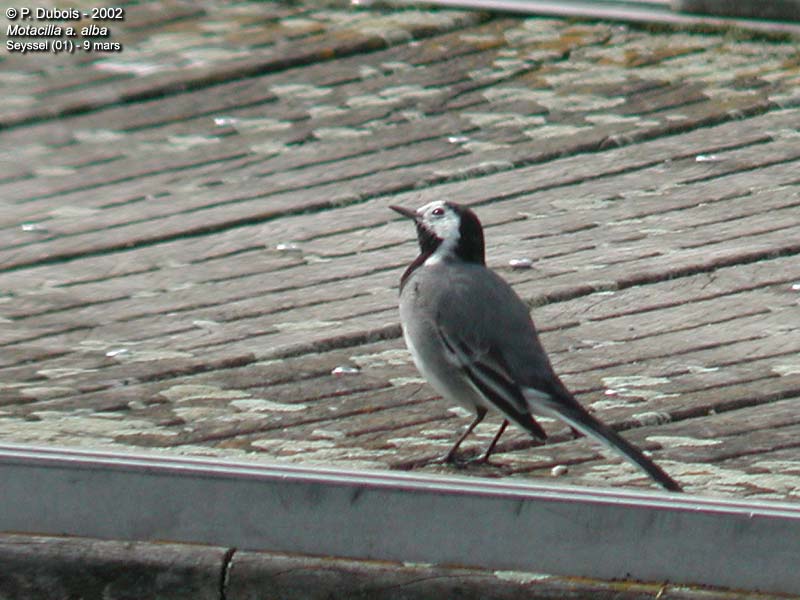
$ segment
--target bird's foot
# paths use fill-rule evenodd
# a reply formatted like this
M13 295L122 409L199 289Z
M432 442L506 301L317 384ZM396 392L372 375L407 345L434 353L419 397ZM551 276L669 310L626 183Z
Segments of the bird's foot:
M473 467L488 467L500 469L507 467L505 465L491 461L486 455L464 457L453 453L449 453L437 461L443 464L449 465L457 469L465 469Z

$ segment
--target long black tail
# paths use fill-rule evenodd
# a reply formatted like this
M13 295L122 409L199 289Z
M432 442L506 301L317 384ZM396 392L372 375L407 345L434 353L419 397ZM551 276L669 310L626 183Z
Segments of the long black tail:
M594 417L569 394L566 399L550 397L544 400L540 397L536 398L535 404L544 408L583 434L593 438L620 454L629 461L642 469L656 482L669 491L682 491L681 486L661 468L649 458L638 448L625 439L615 431Z

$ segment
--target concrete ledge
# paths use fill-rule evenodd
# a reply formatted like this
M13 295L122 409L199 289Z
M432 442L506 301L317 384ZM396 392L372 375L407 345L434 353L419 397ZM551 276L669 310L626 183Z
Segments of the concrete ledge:
M83 600L130 600L134 599L191 600L420 600L448 598L463 600L546 600L591 598L595 600L651 600L768 599L774 596L627 582L606 582L513 572L504 572L395 563L298 556L264 552L243 552L217 547L182 544L105 541L85 538L67 538L9 534L0 536L0 600L29 600L79 598Z

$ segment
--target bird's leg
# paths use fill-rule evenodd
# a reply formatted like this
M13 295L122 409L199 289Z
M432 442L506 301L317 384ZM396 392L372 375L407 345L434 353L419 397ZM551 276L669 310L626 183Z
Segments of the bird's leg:
M479 460L483 463L488 463L490 456L494 450L497 443L509 424L508 420L504 419L497 433L494 437L491 442L482 456Z
M458 462L456 459L456 453L460 445L465 439L484 418L487 412L485 408L479 406L476 410L476 417L457 440L444 459L445 463L453 464Z

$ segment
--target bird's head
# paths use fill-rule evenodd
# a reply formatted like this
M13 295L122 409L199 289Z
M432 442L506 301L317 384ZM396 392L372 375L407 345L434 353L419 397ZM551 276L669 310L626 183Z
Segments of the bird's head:
M467 207L456 203L436 200L414 210L398 206L390 206L391 209L414 221L417 229L418 239L422 254L433 259L458 258L465 261L485 264L485 255L483 233L481 223L473 211Z

